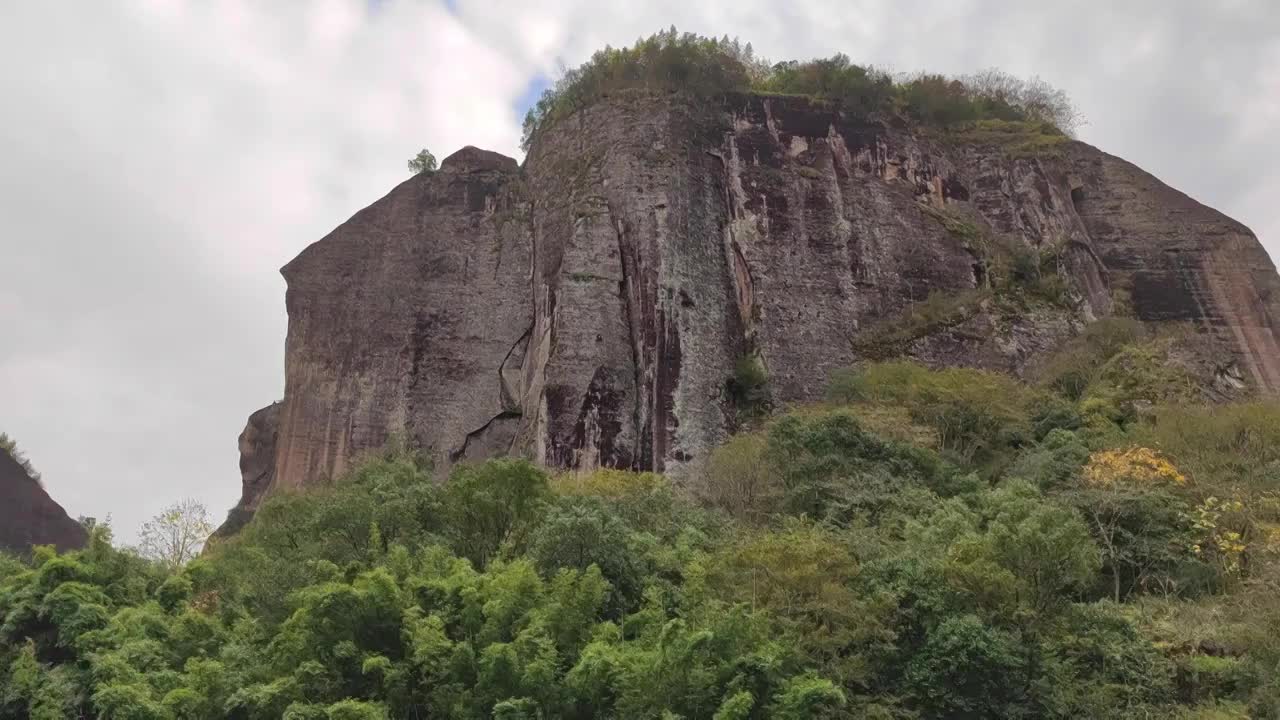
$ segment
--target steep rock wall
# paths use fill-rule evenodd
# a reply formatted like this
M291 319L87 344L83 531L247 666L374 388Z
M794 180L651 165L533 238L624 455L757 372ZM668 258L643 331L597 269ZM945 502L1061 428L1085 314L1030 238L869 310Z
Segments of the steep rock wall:
M979 248L947 221L952 217L1035 250L1055 248L1075 304L1012 314L983 304L962 320L911 340L899 350L931 364L968 365L1018 373L1094 318L1110 314L1117 296L1145 321L1190 321L1214 350L1219 364L1263 393L1280 391L1280 351L1276 340L1280 281L1264 250L1247 229L1124 162L1077 141L1030 154L978 138L969 141L845 119L828 107L796 98L741 96L714 105L674 95L619 93L558 123L538 136L523 167L499 155L468 147L443 162L440 171L412 178L302 253L282 270L289 285L286 394L278 410L272 471L245 478L245 510L271 487L304 485L338 473L358 454L397 436L432 455L440 465L512 452L558 467L610 466L680 473L736 428L738 413L728 388L736 360L750 355L764 367L773 404L820 398L830 371L864 359L858 341L934 293L964 293L988 282Z
M526 163L533 216L534 269L533 278L534 328L524 374L526 378L524 452L557 466L605 466L660 470L687 459L693 451L724 436L726 421L722 393L727 370L742 351L742 332L722 240L726 214L723 174L706 147L699 118L691 107L641 95L630 101L584 112L542 137Z
M1189 322L1222 352L1217 362L1224 373L1235 366L1253 387L1280 393L1280 279L1266 251L1248 228L1166 185L1133 164L1081 144L1070 156L1070 166L1078 181L1073 193L1073 206L1085 226L1093 244L1111 274L1113 286L1127 296L1137 317L1149 322Z
M516 427L507 418L514 411L516 392L506 382L520 364L531 321L528 298L530 255L526 206L517 189L519 172L514 160L470 147L448 158L438 172L413 177L310 247L281 270L289 286L286 298L290 321L286 345L286 389L280 412L273 484L289 488L338 474L359 451L382 446L394 435L452 461L474 455L482 446L507 447Z

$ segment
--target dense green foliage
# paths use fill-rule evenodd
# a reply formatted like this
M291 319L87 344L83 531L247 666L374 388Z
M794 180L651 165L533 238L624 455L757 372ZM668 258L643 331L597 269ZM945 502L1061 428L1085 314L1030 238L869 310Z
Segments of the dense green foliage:
M768 378L767 373L759 357L755 355L747 355L738 359L735 364L734 375L727 381L727 389L737 414L738 420L743 422L757 419L768 411L768 392L767 388Z
M176 572L112 546L107 530L96 527L89 548L62 556L39 548L28 561L0 558L0 718L985 718L1280 718L1280 567L1275 548L1280 516L1280 407L1265 404L1212 407L1157 403L1142 414L1121 406L1144 402L1167 377L1141 363L1115 370L1115 358L1155 351L1133 327L1096 325L1053 361L1041 388L975 369L933 371L908 363L870 364L834 378L830 404L775 415L716 451L688 494L655 474L601 471L554 476L518 459L458 467L441 486L415 454L388 450L325 489L271 497L242 531Z
M1023 152L1060 141L1080 123L1079 116L1064 94L1039 80L1026 82L994 70L960 78L929 74L895 77L874 68L857 65L844 54L805 62L789 61L772 64L756 57L750 44L677 32L674 27L620 49L608 47L595 53L586 63L565 73L528 112L524 126L525 149L540 130L610 94L626 90L677 91L701 97L750 92L807 96L859 117L897 117L934 127L969 129L983 136L972 139L1016 145Z

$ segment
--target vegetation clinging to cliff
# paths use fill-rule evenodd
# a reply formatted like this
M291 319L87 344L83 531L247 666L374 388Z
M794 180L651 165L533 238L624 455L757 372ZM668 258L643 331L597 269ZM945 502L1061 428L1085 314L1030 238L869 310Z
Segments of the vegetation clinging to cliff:
M15 440L5 433L0 432L0 452L6 453L15 461L19 464L32 480L40 481L41 476L30 461L18 446Z
M771 64L756 56L750 43L679 33L672 27L621 49L605 47L579 67L569 70L531 107L524 121L525 150L539 131L617 90L638 89L686 92L700 97L739 92L755 92L801 95L829 102L846 112L865 117L901 117L930 126L959 127L985 120L1036 123L1059 135L1072 133L1081 121L1078 113L1065 94L1037 78L1027 82L994 69L959 78L927 73L895 77L871 67L854 64L846 54L807 61L788 61Z

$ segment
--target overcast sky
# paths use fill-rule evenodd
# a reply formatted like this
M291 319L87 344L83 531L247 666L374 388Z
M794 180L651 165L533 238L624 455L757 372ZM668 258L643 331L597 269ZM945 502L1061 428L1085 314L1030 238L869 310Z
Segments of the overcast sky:
M396 0L234 1L105 0L79 3L13 0L0 5L0 428L17 439L70 515L111 516L122 540L166 504L186 496L205 501L219 520L240 494L236 440L248 414L282 395L286 321L280 265L406 177L405 160L425 144L440 158L467 143L516 155L523 111L549 79L605 44L622 45L669 25L704 34L738 36L771 60L842 53L896 71L931 70L962 74L994 65L1023 77L1037 74L1072 95L1089 122L1081 138L1138 164L1167 182L1253 227L1273 256L1280 256L1280 4L1273 0L1032 3L949 0L771 0L620 2L585 0L413 2Z

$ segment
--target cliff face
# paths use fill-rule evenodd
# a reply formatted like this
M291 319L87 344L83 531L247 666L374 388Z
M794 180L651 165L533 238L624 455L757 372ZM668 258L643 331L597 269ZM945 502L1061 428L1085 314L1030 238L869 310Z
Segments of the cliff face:
M0 449L0 549L21 554L28 552L35 545L53 545L63 552L84 547L88 538L85 528L68 516L64 509L50 497L42 486L28 475L21 465L6 452Z
M898 351L934 364L964 364L1019 373L1090 319L1109 314L1117 297L1142 320L1192 322L1215 350L1221 370L1263 392L1280 391L1280 277L1248 229L1164 185L1128 163L1076 141L1033 152L984 136L958 139L854 122L802 99L743 96L715 108L676 96L623 93L564 120L540 135L522 168L509 158L468 147L444 161L439 171L408 180L285 266L289 320L286 391L273 430L272 466L247 482L242 508L251 509L270 486L301 486L340 472L356 454L398 436L432 454L441 465L513 452L561 467L613 466L679 473L736 428L738 413L730 388L736 362L749 357L764 369L772 403L818 399L832 370L866 358L865 338L932 294L964 293L990 282L971 229L1043 252L1053 248L1074 303L1011 316L982 304L954 322L905 340Z
M1112 285L1131 297L1135 314L1145 321L1184 321L1193 323L1220 352L1218 371L1239 373L1251 387L1272 394L1280 392L1280 282L1274 264L1249 228L1199 203L1129 163L1090 147L1071 154L1072 169L1078 174L1080 185L1073 193L1073 208L1112 278Z
M527 202L518 191L519 169L513 159L470 148L446 159L439 173L411 178L298 256L281 270L288 284L286 303L290 318L286 352L286 396L279 410L274 483L291 487L340 471L355 453L384 444L393 433L432 449L446 462L509 447L521 401L514 387L532 317L529 277L532 248L529 239Z

